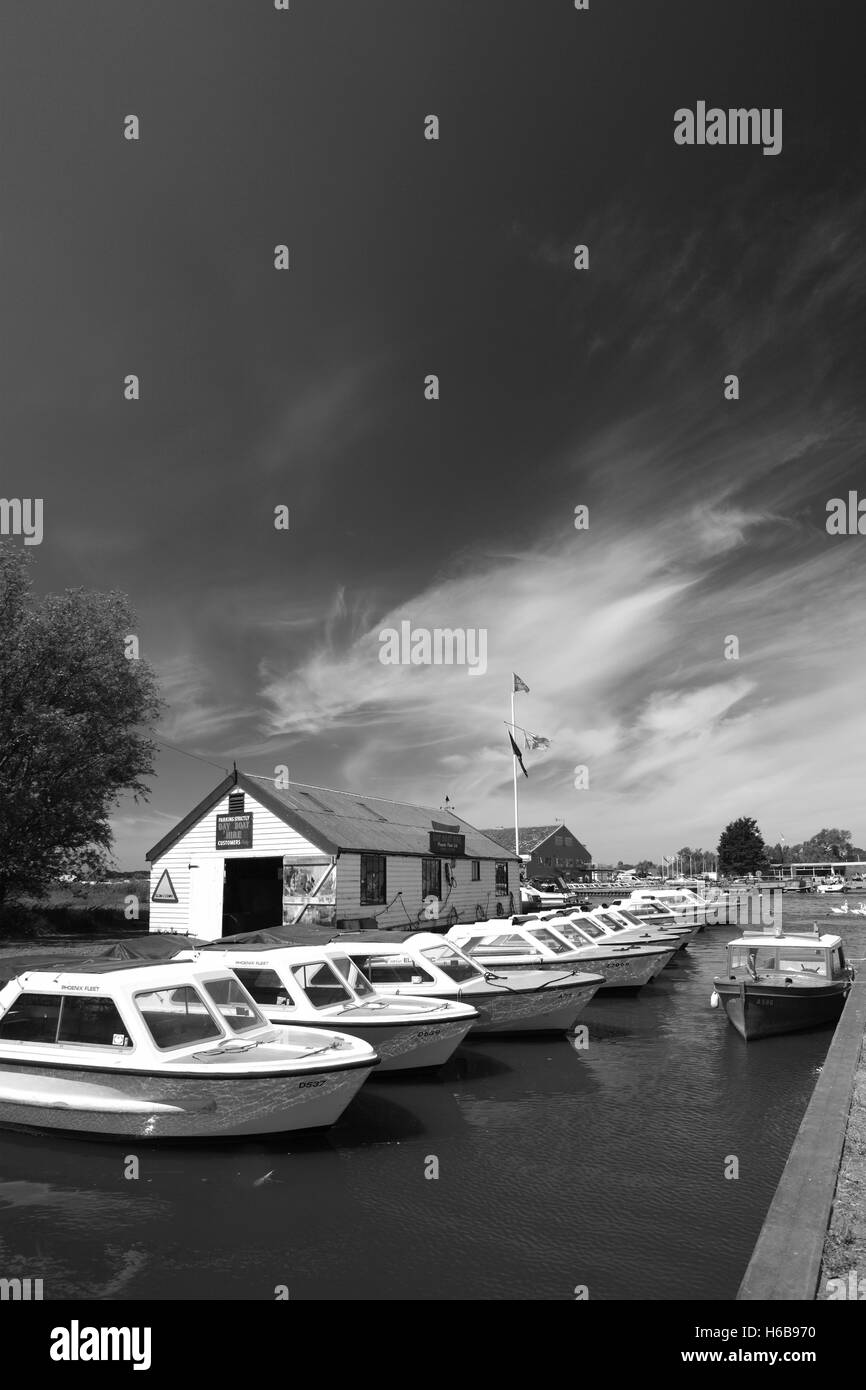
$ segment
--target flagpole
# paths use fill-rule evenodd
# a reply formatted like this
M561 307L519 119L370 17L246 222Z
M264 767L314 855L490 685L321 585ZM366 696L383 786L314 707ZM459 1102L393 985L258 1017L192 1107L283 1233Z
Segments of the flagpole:
M517 769L517 757L513 752L512 756L513 766L514 808L515 842L515 853L520 856L519 844L518 788ZM515 729L515 699L514 680L512 677L511 708L512 737Z

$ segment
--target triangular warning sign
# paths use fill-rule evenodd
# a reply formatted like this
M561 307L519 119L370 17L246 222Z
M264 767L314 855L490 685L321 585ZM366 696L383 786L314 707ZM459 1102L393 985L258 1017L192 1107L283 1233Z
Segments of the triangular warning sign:
M178 899L171 879L168 870L164 870L151 896L151 901L156 902L164 902L177 903Z

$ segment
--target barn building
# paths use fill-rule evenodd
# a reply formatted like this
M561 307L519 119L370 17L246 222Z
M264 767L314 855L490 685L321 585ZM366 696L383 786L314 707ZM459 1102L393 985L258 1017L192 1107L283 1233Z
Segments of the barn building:
M146 856L150 864L150 930L189 933L208 939L283 923L400 926L482 920L519 910L519 858L452 813L294 783L287 788L235 771L187 814Z
M577 880L591 877L592 859L589 851L562 822L553 825L524 827L519 830L520 853L527 879L560 877ZM485 829L480 833L514 853L514 826Z

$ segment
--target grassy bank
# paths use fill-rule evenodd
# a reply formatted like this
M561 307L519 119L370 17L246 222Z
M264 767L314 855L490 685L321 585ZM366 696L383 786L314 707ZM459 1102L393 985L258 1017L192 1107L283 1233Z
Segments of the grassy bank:
M137 876L129 879L95 884L57 884L38 898L24 896L0 909L0 945L13 944L20 941L131 936L148 930L149 907L147 876Z

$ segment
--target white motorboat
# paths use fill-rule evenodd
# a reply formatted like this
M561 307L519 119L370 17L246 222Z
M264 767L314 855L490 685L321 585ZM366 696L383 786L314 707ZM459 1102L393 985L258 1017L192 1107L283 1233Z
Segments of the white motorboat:
M524 972L518 980L512 972L495 972L483 968L464 953L454 941L433 933L380 931L349 939L336 938L341 952L352 960L380 994L454 1000L472 1005L479 1015L470 1035L498 1033L571 1032L581 1012L603 982L602 974L587 972L568 962L556 973L540 969Z
M575 913L569 917L561 916L543 922L537 918L518 915L505 924L487 923L457 925L449 930L448 939L457 943L473 961L487 969L534 970L558 970L569 964L595 970L604 976L603 991L639 989L656 976L673 957L677 948L675 941L657 945L612 941L591 918Z
M817 894L840 893L846 890L846 881L842 878L836 875L831 875L818 881L816 887Z
M675 914L678 924L688 923L700 926L705 924L707 912L711 905L708 901L687 888L669 889L661 889L636 889L630 894L629 904L653 903L668 909Z
M474 1008L455 999L414 999L392 993L380 996L356 964L337 946L299 947L282 944L254 945L241 941L215 943L200 955L202 960L213 957L232 970L271 1023L337 1030L368 1042L382 1060L377 1074L438 1067L449 1059L478 1019Z
M146 1139L232 1137L327 1127L338 1119L379 1060L371 1046L351 1036L301 1027L273 1028L236 978L215 961L212 969L189 962L148 964L99 960L62 961L53 969L27 970L0 988L0 1126L33 1130L59 1130L84 1135Z
M674 916L665 912L661 919L645 918L624 905L597 909L587 914L605 930L617 935L622 939L644 939L663 942L673 940L677 941L677 949L684 949L701 928L699 924L677 924Z

